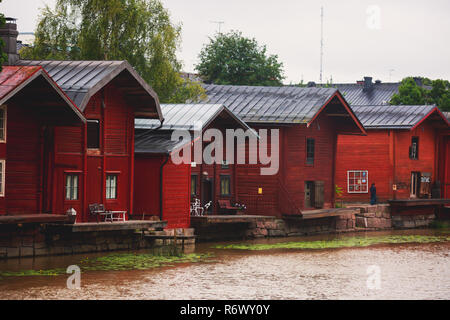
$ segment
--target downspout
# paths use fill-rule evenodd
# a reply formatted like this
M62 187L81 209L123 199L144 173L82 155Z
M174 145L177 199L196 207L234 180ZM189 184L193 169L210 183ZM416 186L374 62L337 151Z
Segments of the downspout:
M159 201L160 209L160 221L164 220L163 219L163 171L164 167L167 163L169 159L169 153L167 153L164 162L161 164L160 169L160 197Z

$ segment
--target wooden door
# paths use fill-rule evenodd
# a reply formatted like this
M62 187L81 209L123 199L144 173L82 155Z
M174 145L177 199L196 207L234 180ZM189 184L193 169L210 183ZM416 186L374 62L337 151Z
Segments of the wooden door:
M410 193L410 197L413 198L417 198L418 194L419 194L420 178L420 172L411 172L411 176Z
M315 208L323 208L324 204L324 182L322 181L315 181L314 184L314 204Z

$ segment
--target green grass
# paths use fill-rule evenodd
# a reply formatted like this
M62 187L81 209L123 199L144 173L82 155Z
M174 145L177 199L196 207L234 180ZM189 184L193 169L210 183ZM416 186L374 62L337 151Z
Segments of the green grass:
M417 243L429 243L450 241L450 236L436 236L414 235L393 235L389 236L367 237L348 237L340 239L336 239L325 241L284 242L269 244L241 244L219 245L212 247L218 249L254 250L292 249L329 249L355 247L365 247L378 244L394 244Z
M180 263L194 263L211 261L212 255L208 253L204 254L180 254L176 255L160 254L154 254L117 253L90 259L87 257L83 259L77 264L81 269L81 271L110 271L133 270L143 270L167 266L173 266ZM41 270L5 271L0 271L0 278L5 277L36 276L54 276L66 274L66 268L55 268L57 269Z

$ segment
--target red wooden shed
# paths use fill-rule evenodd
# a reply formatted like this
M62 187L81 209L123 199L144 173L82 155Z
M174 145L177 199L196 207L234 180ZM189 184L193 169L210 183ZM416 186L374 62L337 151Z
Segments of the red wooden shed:
M37 214L43 212L49 193L45 187L48 173L55 169L56 164L50 161L49 156L54 145L47 134L56 127L63 124L72 129L81 127L86 121L81 112L43 69L38 66L4 66L0 74L0 214L15 215Z
M436 106L356 106L352 108L367 130L367 136L361 137L355 137L339 136L338 141L337 165L335 181L337 185L343 188L342 200L346 202L369 202L370 196L369 190L372 183L376 184L378 201L383 202L393 199L426 198L430 197L436 182L444 178L445 170L440 173L438 168L443 167L448 157L445 153L447 138L443 135L449 132L449 122Z
M246 203L249 214L277 216L299 214L306 209L325 208L334 206L334 177L337 135L342 134L360 135L365 134L365 130L337 89L332 88L268 87L213 85L205 85L209 103L222 103L253 128L259 132L260 129L277 129L279 133L278 147L279 151L279 170L274 175L261 175L261 169L265 165L257 164L240 165L237 169L236 202ZM271 144L269 150L273 149Z
M42 184L46 193L42 208L43 212L63 213L73 207L77 212L77 223L97 219L89 211L89 204L103 204L107 210L133 212L134 140L134 120L136 116L154 119L162 119L157 95L126 61L37 61L19 60L17 64L29 66L42 66L75 103L87 119L86 123L77 127L70 127L63 124L49 129L46 134L48 154L47 162L52 169L46 170Z
M231 201L235 200L236 168L240 165L222 163L216 164L195 163L193 153L191 157L191 163L175 164L170 156L176 153L187 143L192 143L194 139L193 129L198 130L203 134L205 130L213 128L220 130L225 137L225 130L240 128L248 131L248 126L237 117L227 108L219 104L214 105L202 104L189 104L181 105L173 104L160 106L165 120L161 128L157 121L136 119L135 158L134 213L137 219L147 218L151 216L158 216L162 219L168 221L168 228L187 228L190 224L189 214L191 201L198 198L203 205L211 201L208 213L213 214L219 211L217 204L219 199L227 199ZM188 142L171 141L171 137L173 130L185 130L191 134ZM226 154L226 146L224 142L223 154ZM204 142L202 146L206 146L209 142Z

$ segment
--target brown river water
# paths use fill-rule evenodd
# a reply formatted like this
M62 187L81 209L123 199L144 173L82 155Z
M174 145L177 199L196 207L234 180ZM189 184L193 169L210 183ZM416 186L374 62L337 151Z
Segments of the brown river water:
M67 289L66 282L68 275L53 276L9 277L0 279L0 299L218 299L382 299L450 299L450 242L425 244L398 244L378 245L362 248L352 248L313 250L287 250L251 251L211 249L216 243L207 243L197 244L196 253L212 252L215 256L213 262L179 264L175 266L135 271L91 271L81 273L81 289ZM12 259L0 262L0 270L36 270L63 267L73 264L85 257L96 257L102 254L45 257L32 259ZM312 237L260 240L255 243L269 243L287 241L325 240L334 237L330 235ZM377 266L379 273L379 287L370 289L367 284L368 276L368 266ZM433 234L437 231L425 230L409 231L372 232L366 234L372 236L391 234Z

